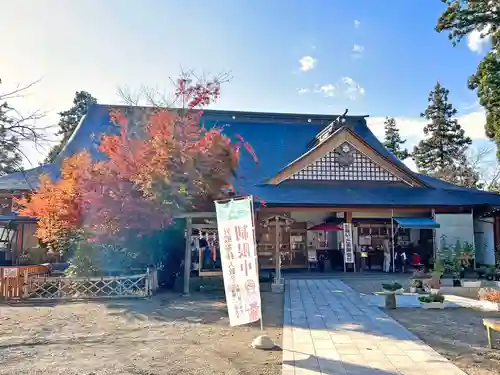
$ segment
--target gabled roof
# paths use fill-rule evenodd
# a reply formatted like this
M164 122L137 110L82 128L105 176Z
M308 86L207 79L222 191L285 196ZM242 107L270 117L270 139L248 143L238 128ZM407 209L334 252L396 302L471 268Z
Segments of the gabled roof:
M240 174L246 178L238 183L245 192L259 197L270 204L281 205L313 205L332 206L346 204L393 206L439 206L452 205L457 206L490 204L500 206L500 195L460 187L426 176L414 173L384 147L367 126L365 116L346 116L342 126L361 140L383 157L410 176L421 182L421 187L364 186L344 184L340 186L330 186L322 184L294 184L266 185L265 181L271 178L310 149L309 143L320 132L337 119L337 115L270 113L206 110L203 115L202 122L208 128L218 125L227 125L224 129L224 133L232 137L239 135L251 144L261 162L257 167L250 156L243 152L240 163ZM0 177L0 190L29 190L31 186L35 186L39 175L45 172L57 178L59 171L59 164L62 159L84 149L88 150L94 159L98 160L104 157L97 148L101 134L117 132L117 127L110 122L109 111L114 110L125 111L139 131L145 119L155 109L146 107L92 105L66 146L53 164L43 166L21 173ZM26 175L30 183L26 184Z
M375 156L382 158L382 161L387 161L388 168L403 172L399 175L401 180L411 185L422 186L427 186L420 178L398 159L394 160L389 152L376 138L369 143L358 132L361 126L353 127L343 123L340 127L333 128L333 123L326 128L328 132L325 137L320 135L324 130L319 133L322 140L316 138L318 141L307 151L292 162L287 165L273 178L268 181L268 183L280 183L290 176L290 172L294 170L293 166L307 166L308 160L312 161L324 156L335 148L335 142L347 133L352 137L343 137L347 140L351 138L351 142L356 141L366 146L367 150L373 152ZM368 128L365 122L365 127Z

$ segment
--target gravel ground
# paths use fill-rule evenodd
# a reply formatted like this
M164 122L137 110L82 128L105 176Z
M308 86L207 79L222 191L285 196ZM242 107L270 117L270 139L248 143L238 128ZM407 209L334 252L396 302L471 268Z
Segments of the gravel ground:
M426 310L415 308L402 308L398 309L385 311L391 316L420 338L435 350L458 366L469 375L500 375L500 350L496 349L490 350L487 346L487 339L484 327L482 323L482 318L489 317L500 317L500 313L484 312L471 309L457 308L438 310ZM382 282L392 281L393 279L382 280L345 278L343 281L359 292L367 294L380 290L380 286ZM497 345L500 348L500 333L496 333ZM403 284L408 285L400 276L397 281Z
M249 346L253 339L260 334L259 324L233 328L229 327L223 292L210 292L193 293L189 298L163 294L148 300L132 300L68 303L49 305L0 305L0 374L69 374L129 374L142 375L175 374L192 375L249 374L274 375L281 374L281 351L261 351L253 349ZM269 293L268 286L262 286L263 310L266 333L281 345L283 301L281 296Z
M500 350L491 350L487 348L487 340L482 318L495 316L499 317L498 313L485 312L462 308L456 308L443 310L401 309L387 311L388 314L398 321L434 349L470 375L500 375ZM500 340L497 340L497 347L500 347Z

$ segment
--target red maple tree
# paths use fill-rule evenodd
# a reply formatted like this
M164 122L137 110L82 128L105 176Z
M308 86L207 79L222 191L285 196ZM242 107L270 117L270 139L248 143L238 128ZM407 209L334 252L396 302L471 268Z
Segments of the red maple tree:
M39 189L27 197L23 197L15 200L20 215L39 218L36 233L37 238L55 251L61 251L68 247L70 243L78 238L78 232L82 226L82 214L85 210L85 183L88 179L92 163L90 155L84 151L64 160L61 166L61 177L54 181L47 175L41 175Z
M246 148L257 163L255 152L240 136L234 141L223 133L223 126L206 129L201 125L202 108L217 99L220 93L220 82L216 80L201 83L192 81L189 77L183 76L177 81L175 93L178 102L186 103L182 109L158 109L144 110L144 120L139 129L134 129L135 124L126 113L115 111L111 113L111 119L119 130L118 134L102 135L99 150L107 157L102 161L92 163L89 154L85 152L64 161L61 179L55 182L44 176L39 190L33 193L30 199L18 202L23 206L22 214L39 217L39 228L37 234L42 241L54 241L65 229L67 233L81 229L100 240L123 239L131 235L139 235L165 228L180 213L196 209L205 203L228 195L224 188L232 185L235 179L241 150Z

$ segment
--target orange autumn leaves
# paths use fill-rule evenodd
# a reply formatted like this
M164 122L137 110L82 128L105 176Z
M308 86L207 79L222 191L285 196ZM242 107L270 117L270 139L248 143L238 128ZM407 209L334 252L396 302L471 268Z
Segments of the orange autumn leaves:
M53 247L68 246L68 242L74 234L74 230L81 227L81 217L83 198L83 191L80 181L85 178L85 174L89 171L91 163L90 156L86 153L81 153L63 161L61 171L61 178L57 182L53 181L46 175L41 176L39 190L29 197L16 200L17 205L20 207L20 214L24 216L38 217L37 236L42 242L54 245Z
M239 161L239 153L242 148L248 150L256 160L255 154L249 145L241 138L234 142L222 133L222 128L205 129L199 125L201 112L182 114L166 110L158 110L150 115L141 137L129 134L131 126L127 117L117 111L111 114L112 120L119 128L118 135L103 135L99 149L106 157L105 161L93 162L88 152L84 151L63 161L61 168L61 178L55 181L46 176L42 177L39 189L28 198L17 201L21 214L38 218L37 236L43 242L65 248L78 233L85 232L95 239L116 241L131 235L139 235L160 229L170 224L173 218L179 214L194 209L205 202L222 197L222 189L231 184Z

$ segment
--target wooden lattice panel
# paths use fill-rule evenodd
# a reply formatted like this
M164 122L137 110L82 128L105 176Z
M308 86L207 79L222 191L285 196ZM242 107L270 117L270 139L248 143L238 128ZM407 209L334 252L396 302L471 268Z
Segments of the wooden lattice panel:
M291 176L290 179L295 180L343 181L380 181L397 182L402 180L376 163L356 149L352 144L345 142L339 147L313 163Z
M143 297L151 294L151 279L149 274L139 274L141 275L114 277L88 278L64 277L30 277L28 283L28 293L27 297L31 299L63 299L82 298Z

